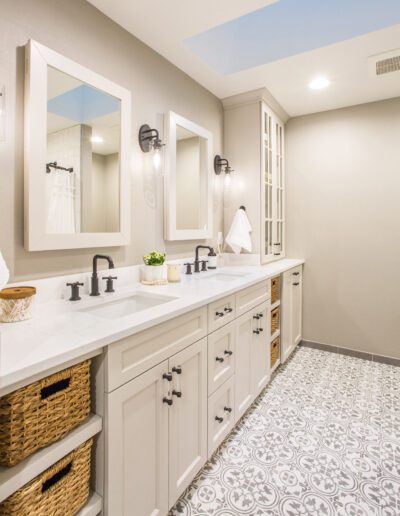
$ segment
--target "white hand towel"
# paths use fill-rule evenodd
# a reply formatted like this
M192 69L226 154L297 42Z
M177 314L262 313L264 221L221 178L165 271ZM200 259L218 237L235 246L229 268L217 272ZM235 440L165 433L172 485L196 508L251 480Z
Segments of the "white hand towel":
M249 222L246 212L242 209L238 209L235 215L230 229L226 238L226 242L232 249L235 254L240 254L242 248L250 253L252 250L252 244L250 235L252 228Z
M7 283L9 279L9 271L4 260L1 251L0 253L0 290L4 288Z

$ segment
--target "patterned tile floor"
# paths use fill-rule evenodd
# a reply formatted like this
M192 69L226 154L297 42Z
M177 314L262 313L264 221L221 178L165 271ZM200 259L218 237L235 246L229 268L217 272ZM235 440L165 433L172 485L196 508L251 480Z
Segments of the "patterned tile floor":
M216 515L220 516L237 515L327 516L335 515L370 516L400 516L400 368L333 353L300 347L286 365L280 368L269 385L233 432L205 466L171 511L170 515Z

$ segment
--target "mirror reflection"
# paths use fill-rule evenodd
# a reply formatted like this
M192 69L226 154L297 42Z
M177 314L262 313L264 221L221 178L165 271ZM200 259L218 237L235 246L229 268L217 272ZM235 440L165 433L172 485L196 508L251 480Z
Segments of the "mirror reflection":
M56 69L48 66L47 123L46 187L46 234L118 232L120 229L120 201L119 196L120 174L120 160L121 104L120 100Z
M206 189L207 185L207 140L199 136L183 127L176 125L176 228L179 230L206 229L207 223Z

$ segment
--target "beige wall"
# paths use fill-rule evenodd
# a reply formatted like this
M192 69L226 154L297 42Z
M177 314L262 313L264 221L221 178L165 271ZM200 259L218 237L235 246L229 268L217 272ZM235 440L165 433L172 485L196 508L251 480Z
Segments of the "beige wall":
M304 257L306 261L304 288L304 339L400 358L400 98L391 100L291 119L288 123L286 136L287 218L287 247L289 257Z
M23 249L23 95L24 73L23 46L32 38L129 89L132 93L132 241L130 246L101 250L111 254L118 266L140 263L142 254L154 249L166 250L169 257L188 255L194 248L195 242L165 243L163 239L163 193L162 180L150 172L149 161L141 152L137 143L137 134L141 124L146 123L161 130L163 123L162 114L169 110L175 111L213 132L215 153L221 153L223 117L221 102L189 77L103 15L84 0L2 0L0 20L0 82L5 85L7 102L6 141L0 143L0 247L11 270L12 280L20 280L90 269L93 250L79 250L29 253ZM222 205L219 199L214 199L215 235L222 226Z

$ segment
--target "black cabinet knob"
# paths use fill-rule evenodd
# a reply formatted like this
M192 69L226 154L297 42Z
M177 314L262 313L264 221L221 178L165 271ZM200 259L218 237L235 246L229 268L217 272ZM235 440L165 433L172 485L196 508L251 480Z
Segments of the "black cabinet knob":
M224 412L225 411L229 413L233 412L232 411L232 408L228 407L225 406L224 408Z
M181 391L176 391L175 389L173 390L172 391L172 395L177 396L175 397L181 398L182 396L182 395Z
M220 423L224 422L223 421L223 417L216 416L215 419L217 421Z
M299 284L299 282L294 282L293 284L294 286L298 286Z
M254 334L259 334L260 333L258 329L254 330L253 331Z
M293 276L299 276L300 273L299 272L295 272L291 274L293 274Z
M225 355L230 356L233 354L233 351L229 350L225 350L224 353Z
M225 307L224 310L225 312L230 313L234 310L233 309L228 307Z
M258 313L260 314L256 314L260 317L258 318L263 318L264 314L263 316L263 313Z
M258 320L260 318L258 314L256 315L255 316L254 314L253 319Z
M176 372L175 373L180 375L182 373L182 369L181 366L177 366L172 368L172 372Z
M173 400L169 398L165 397L163 399L163 403L165 403L170 406L173 404Z
M262 332L265 330L261 327L257 329L260 331L258 332Z
M164 379L170 382L172 381L172 375L169 371L168 373L164 373L163 375L163 379Z
M224 362L224 358L220 357L217 356L216 359L216 361L221 363Z
M223 317L224 315L224 313L220 312L219 313L218 311L214 314L219 317Z

